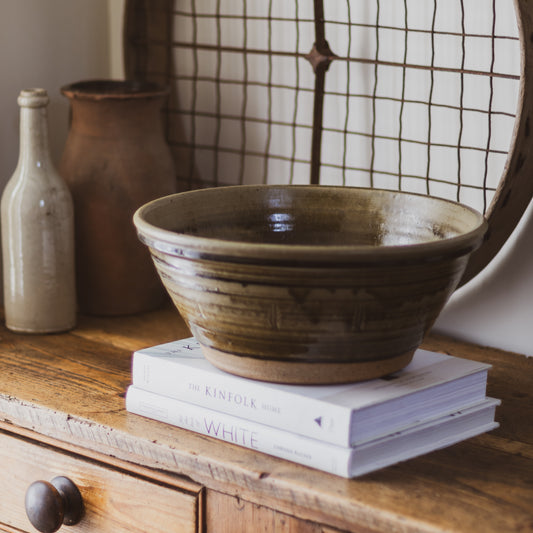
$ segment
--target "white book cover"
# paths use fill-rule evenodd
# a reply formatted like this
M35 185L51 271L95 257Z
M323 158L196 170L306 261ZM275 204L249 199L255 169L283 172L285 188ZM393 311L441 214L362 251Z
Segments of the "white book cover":
M353 384L320 386L274 384L238 377L217 369L204 358L199 344L193 337L136 351L132 358L132 382L136 387L282 429L342 446L350 446L386 435L422 421L438 417L482 400L485 396L487 375L490 365L469 360L419 349L407 367L387 377Z
M126 394L126 409L130 412L267 454L347 478L351 478L445 447L490 430L499 425L494 421L495 409L500 400L488 398L478 404L435 420L412 426L408 429L353 447L342 447L247 420L130 386Z

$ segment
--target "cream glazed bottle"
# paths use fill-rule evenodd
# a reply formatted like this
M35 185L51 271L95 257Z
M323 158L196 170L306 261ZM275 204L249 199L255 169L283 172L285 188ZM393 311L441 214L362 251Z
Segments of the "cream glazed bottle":
M47 114L48 96L44 89L22 90L17 100L20 107L20 150L18 164L14 173L4 189L0 207L1 215L4 303L6 326L13 331L29 333L43 333L65 331L74 327L76 320L76 304L74 258L74 233L73 204L69 189L54 167L49 151Z

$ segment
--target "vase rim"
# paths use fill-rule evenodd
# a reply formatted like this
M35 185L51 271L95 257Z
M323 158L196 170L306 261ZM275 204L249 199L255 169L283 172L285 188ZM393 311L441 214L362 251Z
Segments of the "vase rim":
M70 98L99 100L102 99L119 99L152 98L164 96L169 93L169 88L154 82L135 80L124 80L96 79L94 80L85 80L66 85L60 88L60 92L64 95Z

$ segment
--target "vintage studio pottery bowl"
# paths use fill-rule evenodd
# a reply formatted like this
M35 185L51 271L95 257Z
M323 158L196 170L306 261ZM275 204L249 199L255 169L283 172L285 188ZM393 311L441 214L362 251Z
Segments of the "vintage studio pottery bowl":
M480 245L487 227L482 214L460 204L430 197L383 190L318 186L234 186L191 191L160 198L141 207L133 218L140 238L149 248L162 281L178 309L202 347L205 357L222 370L254 379L290 383L340 383L383 376L407 365L419 344L459 282L471 252Z

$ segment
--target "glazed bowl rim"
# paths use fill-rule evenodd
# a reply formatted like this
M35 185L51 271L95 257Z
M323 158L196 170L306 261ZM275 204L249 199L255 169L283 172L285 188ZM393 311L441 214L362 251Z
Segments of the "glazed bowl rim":
M470 253L479 247L486 233L488 225L484 216L474 208L451 200L416 193L364 187L333 186L325 185L270 185L235 185L214 187L180 192L155 199L139 207L132 218L140 240L150 248L173 255L194 259L223 260L229 262L271 261L276 263L313 262L324 264L363 262L389 262L436 261L444 258L459 257ZM410 244L358 245L321 244L317 245L297 244L253 243L192 235L161 228L145 220L145 216L152 210L166 203L173 203L177 198L181 199L190 195L200 195L213 189L240 190L245 188L266 189L347 189L391 195L403 195L450 205L457 209L466 210L477 218L477 222L471 230L452 237Z

